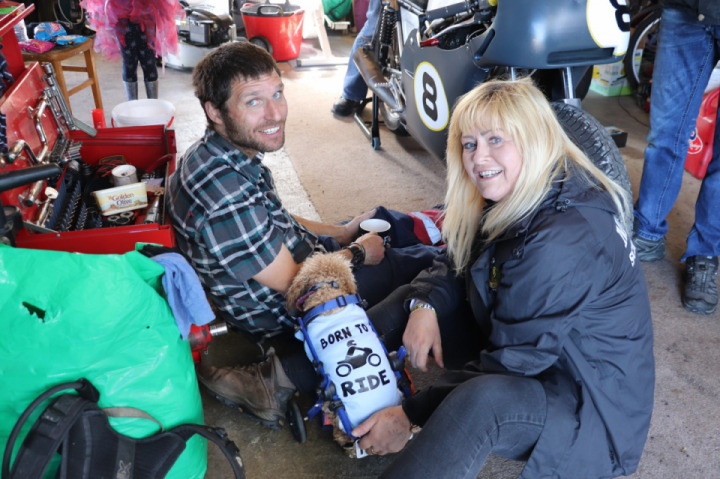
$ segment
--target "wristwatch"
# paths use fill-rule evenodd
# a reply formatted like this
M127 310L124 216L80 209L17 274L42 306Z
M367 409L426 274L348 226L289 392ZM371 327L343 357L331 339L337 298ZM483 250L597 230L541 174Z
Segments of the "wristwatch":
M430 304L420 300L414 299L412 299L410 305L410 313L411 313L419 309L427 309L432 311L436 314L436 311L434 307Z
M361 243L354 242L349 245L345 248L352 253L351 264L353 269L357 269L361 267L364 263L365 259L365 250Z

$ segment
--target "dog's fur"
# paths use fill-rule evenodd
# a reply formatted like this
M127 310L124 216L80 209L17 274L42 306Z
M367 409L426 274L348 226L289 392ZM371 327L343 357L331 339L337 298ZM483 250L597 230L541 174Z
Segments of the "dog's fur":
M286 308L292 315L301 315L318 305L341 296L355 294L357 290L356 282L352 271L351 262L340 252L334 253L316 254L305 260L300 270L294 279L286 295ZM355 453L353 439L342 431L338 425L339 418L327 408L322 407L326 414L333 425L333 437L345 450L347 454L353 456ZM296 305L297 301L315 284L334 281L340 286L336 288L329 285L324 285L306 299L299 310ZM337 308L322 314L328 314L337 310Z
M291 314L299 316L317 306L340 296L356 294L357 288L350 261L341 253L337 253L316 254L307 259L294 279L286 295L286 307ZM356 454L353 438L341 430L339 417L323 403L323 410L333 427L333 438L345 451L347 455L354 458ZM296 302L314 285L334 281L338 284L338 289L328 285L324 285L305 299L301 309L297 309ZM331 314L340 310L342 308L335 308L322 314Z
M305 260L300 270L294 279L286 295L286 308L292 315L299 315L308 311L314 307L340 296L354 294L358 292L350 261L340 252L322 254L315 254ZM314 284L335 281L340 288L334 288L328 285L324 285L306 299L300 311L295 304Z

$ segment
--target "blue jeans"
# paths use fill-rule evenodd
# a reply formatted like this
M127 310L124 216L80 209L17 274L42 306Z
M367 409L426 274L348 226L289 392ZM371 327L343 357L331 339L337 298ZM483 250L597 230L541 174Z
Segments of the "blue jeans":
M668 227L666 219L674 204L681 188L685 161L691 134L695 126L704 91L712 72L720 57L720 25L710 26L702 24L688 11L666 8L663 12L660 37L654 66L650 120L651 128L649 133L638 199L635 206L636 234L646 239L657 240L667 233ZM716 256L720 255L720 160L720 129L716 127L714 135L714 150L695 205L695 222L688 236L686 250L682 260L695 255Z
M356 101L361 101L365 99L367 94L367 86L364 81L353 60L353 55L357 49L370 43L374 34L376 25L382 9L381 0L370 0L368 5L367 18L365 23L355 39L351 50L346 73L344 80L342 96L346 99Z
M546 393L539 381L533 378L487 374L477 376L463 383L447 396L430 418L416 438L411 440L383 474L382 478L459 478L476 479L490 452L509 459L527 459L539 437L546 420Z

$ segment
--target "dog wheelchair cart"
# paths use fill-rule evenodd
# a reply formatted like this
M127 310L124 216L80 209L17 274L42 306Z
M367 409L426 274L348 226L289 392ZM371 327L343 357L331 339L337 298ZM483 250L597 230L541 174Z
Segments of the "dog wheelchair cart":
M318 399L308 412L308 421L323 411L323 405L338 417L340 429L352 439L357 440L352 434L352 430L373 413L383 408L398 404L402 396L409 397L414 393L411 379L404 366L405 349L401 346L398 351L389 353L377 334L364 309L364 302L357 293L338 297L314 307L302 316L295 318L298 322L296 337L304 342L306 352L319 376ZM351 321L340 324L334 316L320 316L327 312L341 307L348 307L342 314L355 316ZM290 425L297 440L305 435L303 420L290 421ZM395 390L395 397L388 389ZM336 351L332 354L333 345Z

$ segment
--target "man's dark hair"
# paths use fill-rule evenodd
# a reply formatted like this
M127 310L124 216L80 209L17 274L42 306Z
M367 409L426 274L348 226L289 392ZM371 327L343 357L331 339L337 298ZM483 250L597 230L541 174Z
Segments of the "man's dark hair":
M225 43L209 53L197 64L193 72L193 84L196 95L202 106L208 101L221 111L225 111L226 103L230 96L232 82L237 79L246 80L259 78L274 71L281 75L274 59L267 51L247 41ZM209 126L213 124L208 117Z

